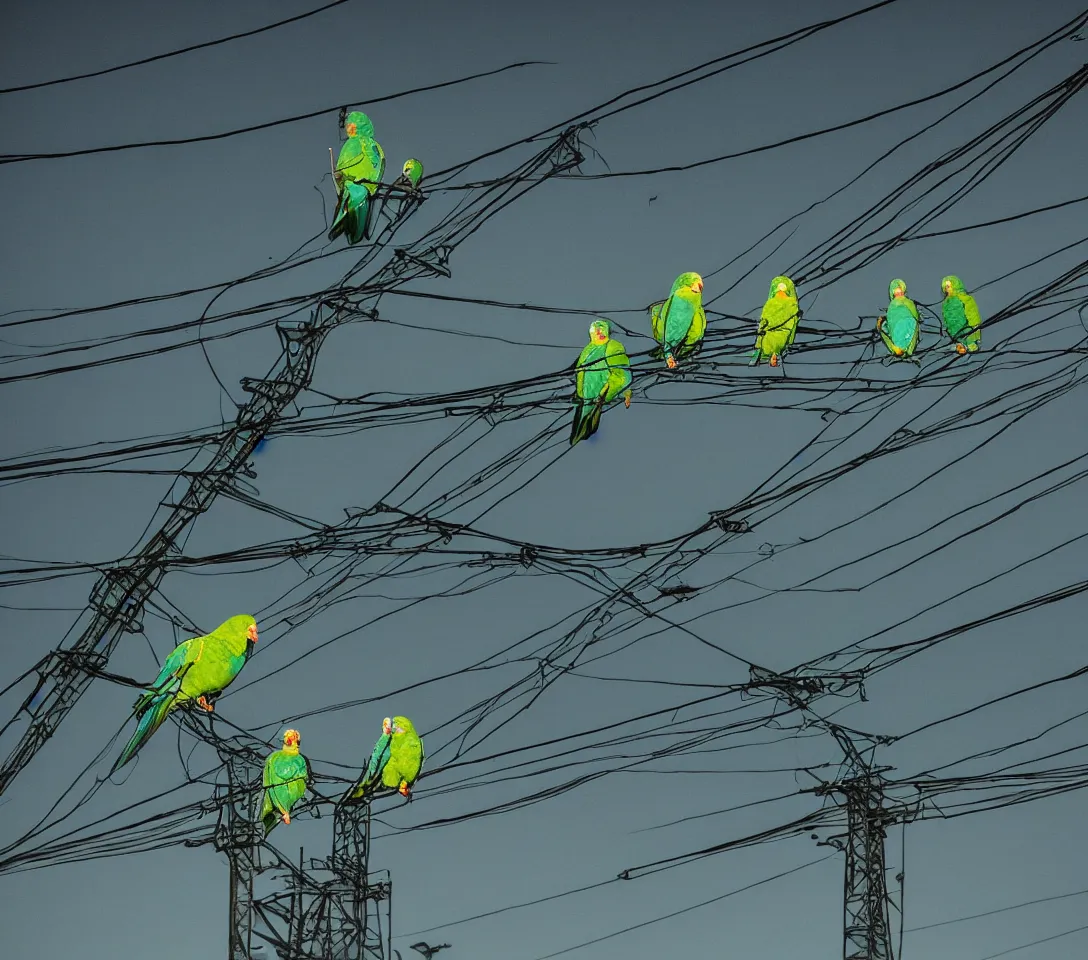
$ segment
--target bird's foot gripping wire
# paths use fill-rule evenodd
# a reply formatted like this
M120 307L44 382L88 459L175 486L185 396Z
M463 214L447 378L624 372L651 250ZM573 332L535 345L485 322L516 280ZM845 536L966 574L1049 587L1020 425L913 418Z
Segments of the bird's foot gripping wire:
M967 348L963 343L958 343L955 345L955 349L958 354L962 356L967 352Z
M669 354L666 359L667 364L670 369L674 369L677 367L677 363L673 356Z
M214 711L214 707L203 695L198 698L197 703L201 708L210 713Z
M398 788L398 792L408 800L411 801L411 791L407 782L402 780Z
M777 367L780 362L780 356L776 353L770 357L769 363L771 367Z

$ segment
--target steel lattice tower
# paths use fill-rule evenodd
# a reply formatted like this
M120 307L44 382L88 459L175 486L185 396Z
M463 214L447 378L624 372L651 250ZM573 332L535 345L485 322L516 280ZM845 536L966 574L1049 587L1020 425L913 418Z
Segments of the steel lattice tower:
M348 288L347 281L369 262L366 257L313 313L309 322L275 326L283 348L279 360L265 378L241 378L242 388L251 395L231 425L225 428L206 464L186 483L182 477L175 484L174 503L169 497L160 504L162 519L148 524L157 530L136 553L105 573L91 591L83 629L70 647L56 650L37 665L38 683L16 713L29 715L30 724L0 768L0 796L52 736L98 673L105 669L123 634L140 632L143 608L181 552L179 543L197 516L207 511L220 493L231 486L239 474L256 477L249 459L257 445L279 420L287 416L296 399L311 383L318 352L330 332L345 322L366 318L377 322L376 304L385 291L417 279L452 276L447 263L455 243L474 232L479 226L465 212L440 241L424 244L419 241L393 250L394 255L361 286ZM519 172L525 180L513 179L500 204L486 185L474 202L487 217L554 176L578 166L584 159L578 148L578 134L588 123L567 128ZM419 207L418 198L402 199L393 218L400 222Z
M105 573L90 594L85 626L71 647L55 650L37 666L38 682L17 712L29 715L30 725L0 768L0 796L47 742L109 659L124 634L141 632L143 608L181 552L179 544L194 520L241 474L256 477L249 459L257 445L311 383L317 355L328 334L344 322L360 319L379 320L375 306L384 291L417 279L451 275L448 264L454 243L479 227L463 213L441 242L395 249L393 257L362 286L346 287L348 279L366 265L366 257L304 324L275 326L282 345L281 358L265 378L242 378L241 385L250 395L233 424L225 428L206 464L190 481L178 478L176 499L160 503L164 516L153 536L132 556ZM211 841L230 861L228 960L259 960L271 948L281 960L391 960L391 881L387 872L372 873L369 866L370 803L334 804L332 856L293 865L264 839L260 818L264 756L258 745L241 736L223 740L187 716L182 722L201 738L216 745L226 773L226 783L217 787L215 801L220 816ZM577 167L584 159L578 148L578 135L589 123L568 127L519 171L498 201L485 183L477 202L487 217L555 175ZM257 880L274 869L291 882L283 889L259 893ZM419 205L419 196L402 203L392 219L399 221ZM299 812L329 803L310 799L295 809ZM186 845L197 846L208 840L188 840Z
M845 731L832 724L826 724L846 754L846 775L815 790L818 795L839 794L847 814L847 835L825 841L845 852L844 905L844 960L895 960L891 937L890 902L886 882L885 843L887 826L900 818L885 807L882 773L890 768L874 767L867 763Z
M895 810L885 807L883 773L892 768L874 766L864 758L846 731L812 712L811 701L833 692L844 692L854 686L863 700L862 675L857 673L817 676L792 676L753 666L750 670L752 690L767 691L802 716L804 720L828 731L834 736L844 754L843 775L835 781L822 784L812 791L819 796L839 796L847 815L847 833L821 841L844 852L844 960L895 960L891 937L890 908L893 904L888 893L886 879L885 844L887 826L909 817L901 807Z
M228 777L216 791L219 819L214 838L215 848L228 856L229 866L228 960L256 960L271 949L280 960L391 960L391 880L387 871L370 871L370 803L340 804L334 805L332 854L328 859L304 861L301 851L298 865L289 863L275 848L265 843L260 819L263 757L251 746L234 737L220 743L220 754ZM259 878L273 872L280 875L266 892L257 891ZM326 801L310 800L295 810L319 809Z

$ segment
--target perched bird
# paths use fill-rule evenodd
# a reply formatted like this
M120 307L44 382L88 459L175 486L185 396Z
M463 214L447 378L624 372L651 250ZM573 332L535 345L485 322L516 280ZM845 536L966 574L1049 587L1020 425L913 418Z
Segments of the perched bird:
M419 942L410 946L410 949L414 950L422 954L426 960L430 960L433 955L442 950L451 947L449 943L433 946L433 947L424 942Z
M394 182L393 186L412 191L414 191L418 189L423 176L423 165L418 159L410 158L403 165L401 176Z
M299 751L300 735L297 730L289 729L283 735L283 748L269 755L263 768L263 781L264 793L261 817L266 837L281 819L286 826L290 824L290 810L305 794L310 778L310 772L307 760Z
M208 712L213 712L212 700L224 690L242 670L258 638L257 622L251 615L238 615L229 619L208 635L187 640L177 646L166 659L154 684L135 702L134 715L138 717L137 729L112 768L111 774L127 764L174 710L195 703Z
M799 306L793 281L784 276L777 276L772 280L768 299L763 307L757 333L756 345L750 365L758 365L761 359L768 359L772 367L778 366L781 358L794 342L798 324L803 314Z
M411 799L411 787L419 776L425 757L423 745L410 720L402 716L383 719L382 733L375 745L367 768L345 799L354 801L366 798L378 789L379 784L396 789L407 799Z
M897 358L912 357L919 339L920 317L915 303L906 296L907 288L905 281L897 278L892 281L889 286L890 303L885 314L877 319L877 330L888 350Z
M974 353L979 349L981 338L981 317L975 299L967 293L962 282L957 276L951 275L942 278L941 285L945 298L942 305L942 315L946 332L952 341L956 352L962 355L969 351Z
M664 358L669 368L675 368L678 360L691 356L699 350L706 328L706 317L701 298L703 281L699 273L687 272L682 274L675 280L667 300L651 307L652 336L661 346L653 351L651 356L656 359Z
M596 319L590 326L590 342L582 351L576 363L576 391L573 401L575 409L570 440L571 446L593 435L599 427L602 410L623 394L624 403L629 408L631 400L630 386L632 379L629 359L621 342L610 338L610 324L602 319Z
M337 211L328 238L331 242L346 232L349 246L369 237L369 223L372 212L372 197L385 173L385 153L374 137L373 124L367 115L357 110L347 114L344 128L348 138L341 148L334 175L338 193Z

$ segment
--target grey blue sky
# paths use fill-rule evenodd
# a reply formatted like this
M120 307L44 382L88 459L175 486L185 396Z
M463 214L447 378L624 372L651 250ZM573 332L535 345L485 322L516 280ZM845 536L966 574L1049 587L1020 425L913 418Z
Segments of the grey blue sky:
M531 396L551 403L489 426L443 416L407 422L329 397L418 398L553 374L575 361L592 311L614 319L632 356L649 348L646 304L664 298L679 272L699 270L718 312L756 317L770 281L914 174L1077 71L1088 44L1064 40L819 206L888 149L982 89L980 81L953 95L824 137L679 173L546 182L457 246L450 279L414 283L410 291L569 309L547 313L395 295L380 300L384 324L349 323L327 339L301 413L325 428L275 435L257 456L249 493L285 512L332 525L381 499L418 511L557 423L547 447L515 461L483 500L452 506L445 519L464 523L534 476L475 525L494 536L563 548L590 570L589 550L662 542L697 529L710 512L780 491L785 478L844 468L834 481L758 511L758 525L670 580L659 567L652 582L705 588L650 621L619 605L579 664L463 760L583 732L556 761L532 750L449 770L459 723L434 733L415 803L379 803L373 865L393 870L394 946L450 941L442 960L536 960L830 857L768 884L571 952L570 957L841 956L843 859L807 833L414 937L413 932L612 879L622 870L772 829L818 809L804 765L831 779L842 754L827 734L758 725L772 702L734 696L619 728L611 745L595 729L692 700L748 678L745 659L782 671L857 641L890 646L941 634L1083 578L1085 516L1079 458L1085 451L1083 330L1066 292L1057 306L1002 321L969 363L927 353L922 368L883 366L862 343L896 276L921 303L937 305L941 276L957 273L971 290L1085 237L1083 205L995 227L904 244L811 295L787 377L744 366L754 322L714 317L698 377L668 378L639 356L632 407L608 411L598 438L565 454L567 423L554 379ZM388 159L387 183L410 155L435 172L558 123L627 90L861 5L859 0L498 5L460 0L383 6L353 2L280 30L99 78L0 96L0 154L46 153L215 133L344 104L368 111ZM203 631L242 611L261 620L259 651L217 711L271 743L290 720L321 774L364 765L385 715L405 714L431 732L537 670L534 654L573 626L553 626L648 566L646 559L607 560L596 586L561 563L485 574L431 554L380 580L383 556L328 559L308 576L297 563L197 566L169 573L143 635L125 638L109 669L144 680L181 637L160 614L172 608ZM131 550L193 448L95 470L18 479L46 451L202 432L233 418L241 377L264 375L280 350L271 326L166 353L43 378L4 378L190 340L193 329L48 356L61 346L195 320L209 299L201 295L1 330L0 617L6 685L60 643L86 604L91 574L23 583L7 569L50 563L107 563ZM0 165L0 321L207 286L264 269L322 232L334 201L327 148L339 145L335 114L212 142ZM998 62L1079 14L1076 1L905 0L604 121L589 134L584 175L673 167L786 139L940 91ZM101 679L0 803L0 894L5 957L178 960L226 954L227 863L209 847L176 847L85 862L12 861L52 839L186 781L174 726L164 727L131 768L41 838L21 839L124 725L133 691ZM1088 894L931 929L914 928L1085 889L1084 793L1076 792L942 821L938 811L888 838L889 886L905 873L904 957L976 960L1083 925ZM961 633L866 680L866 699L836 716L855 728L891 737L1084 666L1081 595ZM76 3L7 3L0 32L0 88L82 73L251 28L308 9L299 2ZM1027 760L1026 771L1082 763L1086 678L1056 684L910 736L877 752L892 778L980 775ZM1083 195L1088 116L1081 93L928 232L995 220ZM195 524L185 554L200 558L307 533L296 523L223 498ZM358 259L347 251L220 297L212 310L224 313L324 288ZM1083 244L979 291L984 319L1083 261ZM422 830L643 758L648 751L745 720L752 727L595 779L533 805ZM286 853L325 854L332 821L302 817L272 836ZM551 63L368 107L368 99L529 59ZM294 630L282 619L287 603L330 583L334 563L354 576ZM419 491L390 489L413 464L460 429L424 473L466 448ZM852 470L845 467L907 426L917 433L940 422L942 431ZM421 237L460 196L436 191L396 238ZM468 171L455 182L498 176L530 157L544 142L521 146ZM1085 931L1014 953L1029 960L1077 956L1088 944ZM196 783L105 825L114 826L209 795ZM82 778L57 815L108 773L118 742ZM788 231L721 270L781 220L812 206ZM180 740L194 772L213 767L214 751ZM947 815L981 796L961 788L936 800ZM490 667L387 696L494 656ZM5 724L29 689L24 683L0 699ZM203 328L218 333L270 319L264 313ZM1047 732L995 757L957 761ZM370 698L374 702L306 717L325 706ZM458 537L451 549L499 549ZM5 757L23 721L0 737ZM682 559L715 541L705 533ZM938 344L929 319L922 346Z

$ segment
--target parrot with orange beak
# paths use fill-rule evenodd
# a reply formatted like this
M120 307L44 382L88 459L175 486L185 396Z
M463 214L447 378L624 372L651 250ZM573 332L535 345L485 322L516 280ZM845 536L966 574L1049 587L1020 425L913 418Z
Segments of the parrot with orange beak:
M977 352L980 346L982 320L976 301L966 290L960 278L950 274L942 279L941 286L945 298L942 304L942 317L945 329L957 353Z
M755 366L763 359L767 359L772 367L777 367L786 351L792 346L797 332L798 323L802 316L793 281L784 276L777 276L771 282L769 294L762 311L757 334L756 345L750 365Z
M251 615L237 615L226 621L210 634L184 641L166 658L158 676L149 689L136 702L133 714L139 718L136 730L111 770L111 775L129 762L175 709L196 704L207 712L213 712L212 700L225 690L246 664L258 636L256 620Z
M706 330L707 323L701 297L704 284L701 276L693 272L685 272L675 280L667 300L651 307L651 321L653 338L661 345L650 354L655 359L665 359L669 368L676 368L678 360L693 356L699 349Z
M290 812L293 807L305 794L310 778L309 763L299 750L301 737L298 731L290 729L283 734L283 748L268 755L263 771L264 795L261 816L266 838L281 819L286 826L291 823Z
M382 733L375 745L367 768L354 786L343 799L348 802L368 799L382 785L391 789L396 789L407 799L411 800L411 787L419 776L425 757L422 741L408 717L399 716L383 720Z
M906 296L907 288L905 281L896 278L889 285L889 306L885 313L877 321L877 330L887 349L896 358L912 358L919 339L920 317L915 303Z
M385 153L374 137L374 126L368 115L355 110L346 116L344 128L348 138L341 149L334 174L338 195L336 214L328 236L331 242L346 232L349 245L354 245L369 237L374 194L385 173Z

